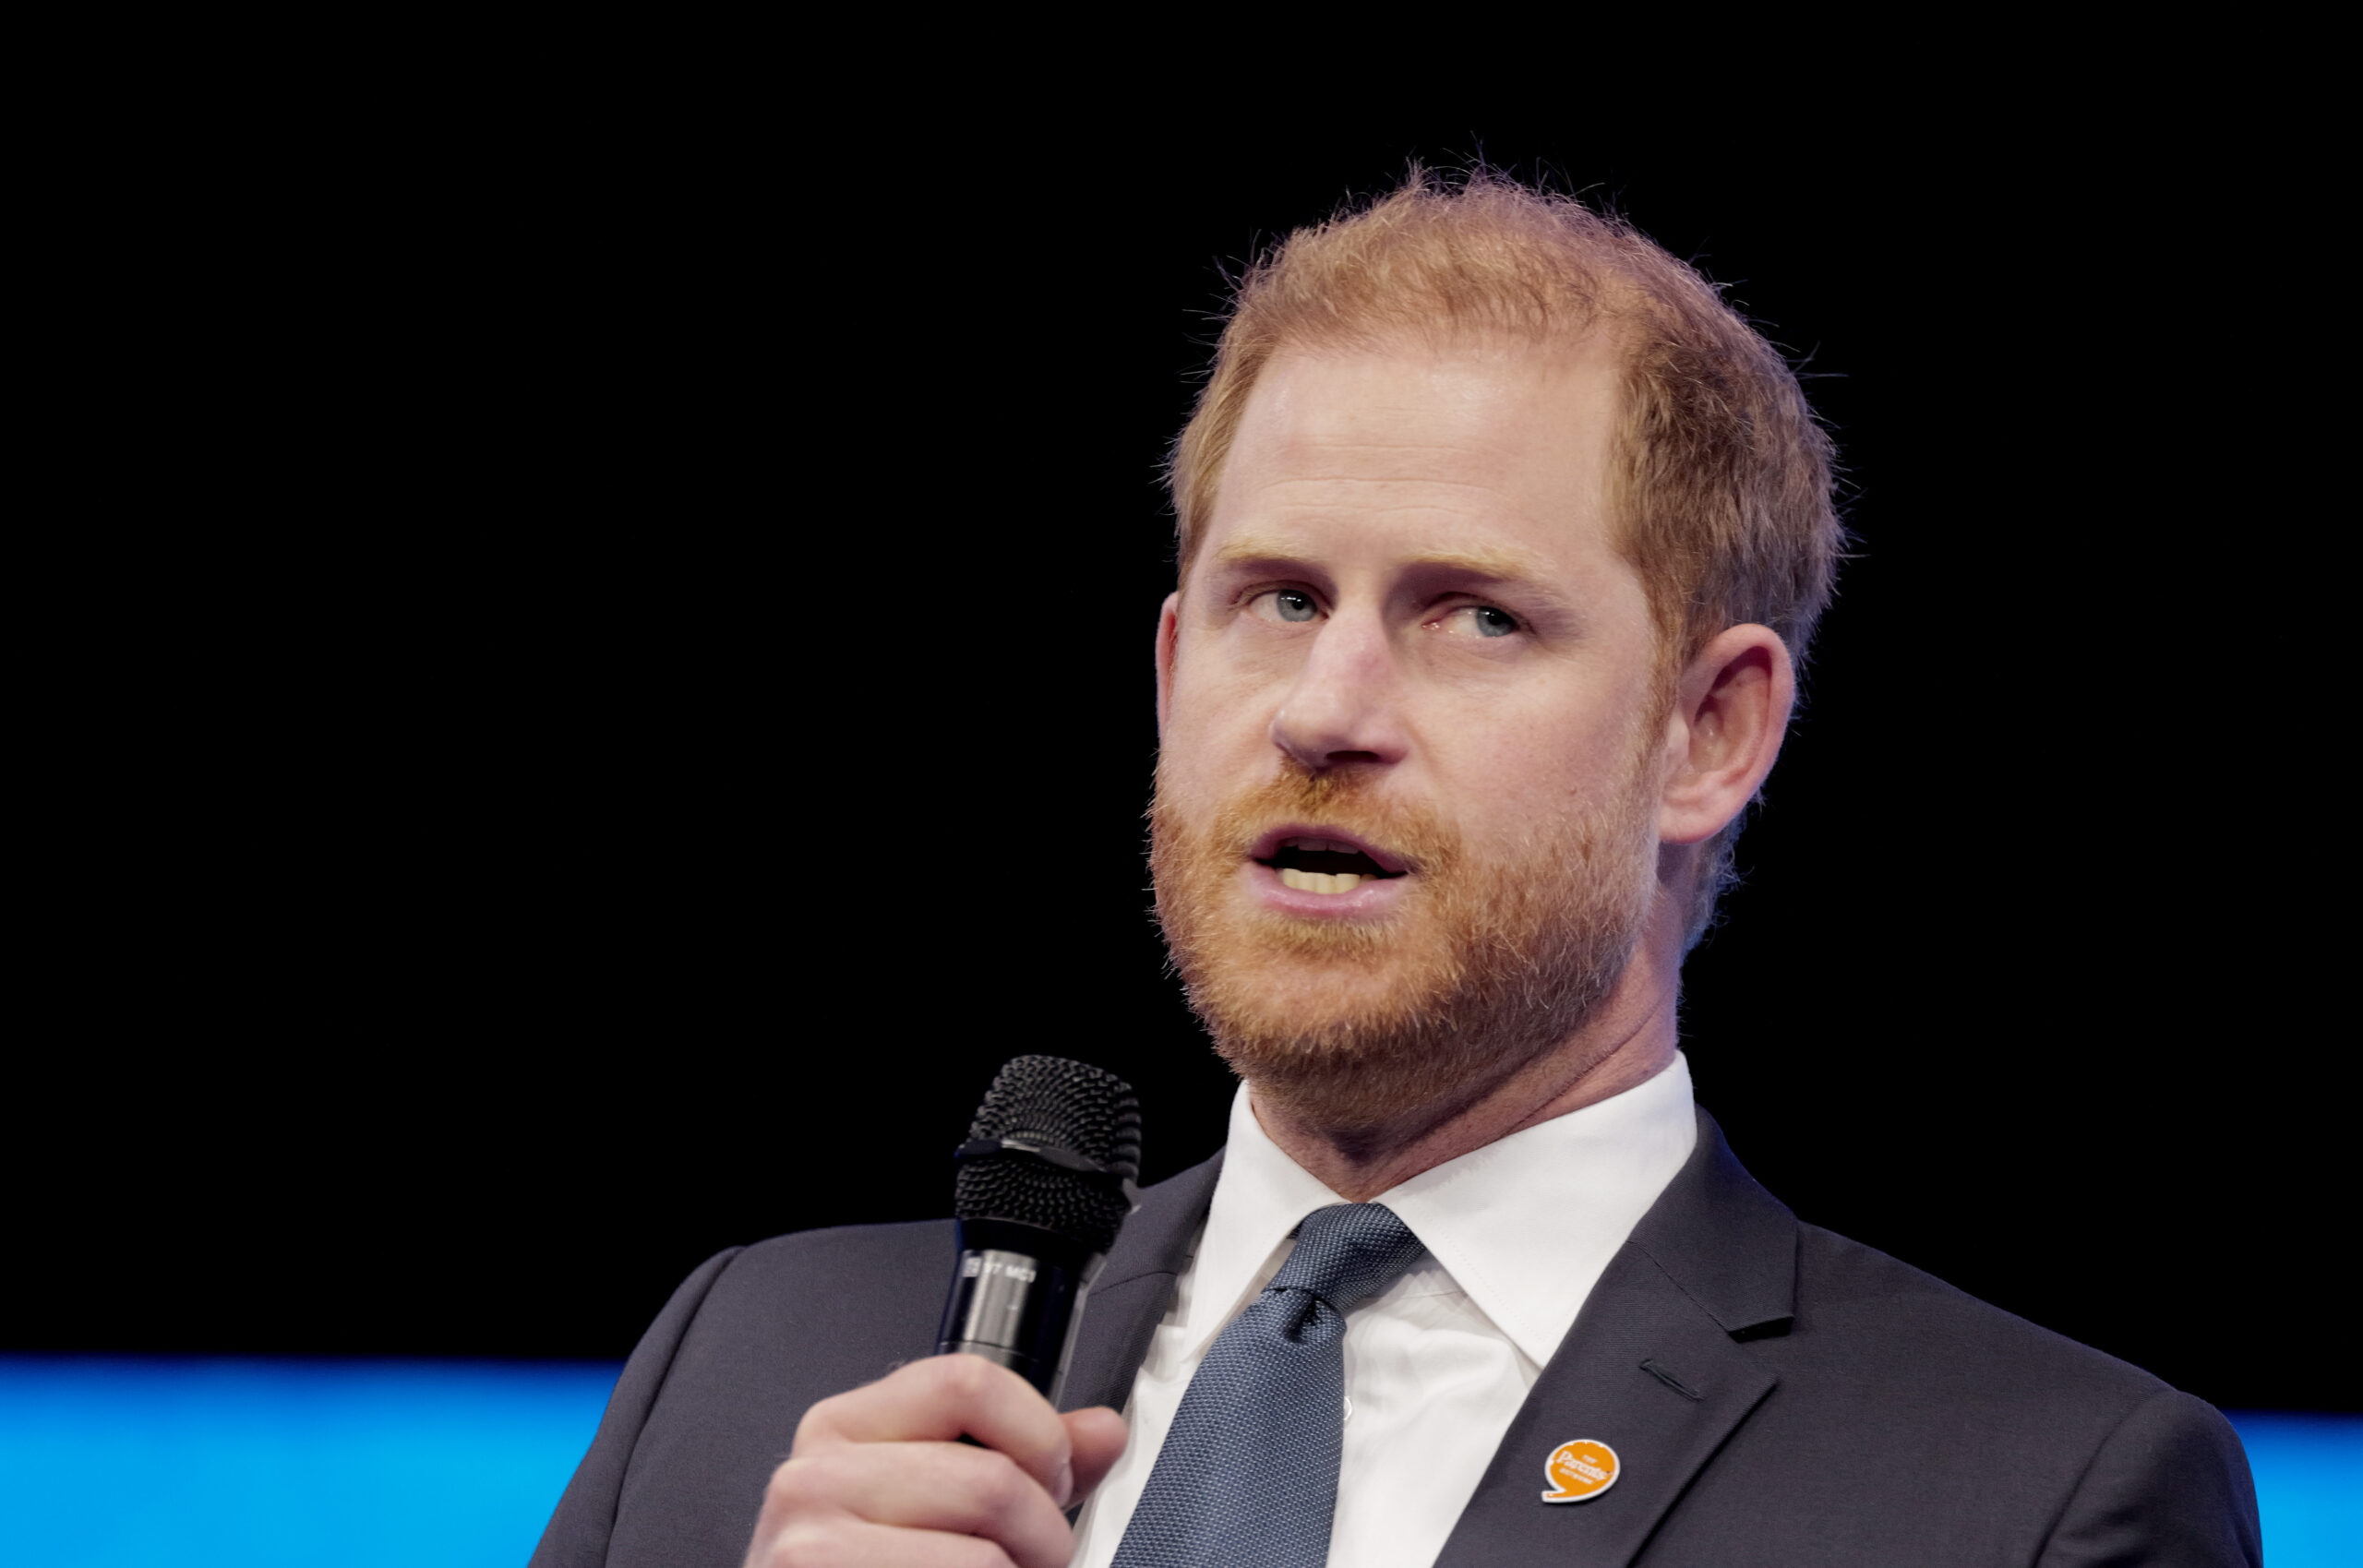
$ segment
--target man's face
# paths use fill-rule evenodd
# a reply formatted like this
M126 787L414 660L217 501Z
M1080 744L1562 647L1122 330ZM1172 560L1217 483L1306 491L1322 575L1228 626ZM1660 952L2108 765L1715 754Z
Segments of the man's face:
M1159 633L1161 751L1153 841L1159 912L1183 977L1225 1056L1264 1093L1296 1098L1333 1125L1375 1127L1440 1098L1477 1095L1579 1028L1620 974L1651 907L1662 705L1644 587L1610 543L1605 486L1616 405L1615 367L1606 353L1287 353L1268 366L1248 402L1193 563Z

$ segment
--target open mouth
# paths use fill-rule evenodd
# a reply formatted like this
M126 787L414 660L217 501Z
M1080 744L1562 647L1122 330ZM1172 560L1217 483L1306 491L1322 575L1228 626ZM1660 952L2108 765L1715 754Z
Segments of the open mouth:
M1273 868L1283 885L1297 891L1323 894L1339 894L1352 891L1364 880L1400 878L1405 870L1385 866L1362 847L1347 840L1310 835L1291 835L1280 839L1268 855L1255 857L1259 863Z

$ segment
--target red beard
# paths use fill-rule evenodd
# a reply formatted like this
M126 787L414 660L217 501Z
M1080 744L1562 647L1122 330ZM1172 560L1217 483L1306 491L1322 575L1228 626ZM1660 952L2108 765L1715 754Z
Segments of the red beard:
M1433 812L1382 798L1369 772L1310 775L1295 765L1224 804L1209 824L1184 822L1161 782L1152 813L1152 864L1160 921L1191 1003L1227 1062L1259 1093L1337 1132L1373 1131L1417 1111L1451 1114L1577 1031L1613 988L1639 940L1656 889L1655 811L1643 753L1633 758L1609 803L1530 825L1516 843L1478 852ZM1255 906L1239 883L1250 849L1270 827L1295 821L1338 829L1402 860L1414 880L1393 912L1367 921L1306 919Z

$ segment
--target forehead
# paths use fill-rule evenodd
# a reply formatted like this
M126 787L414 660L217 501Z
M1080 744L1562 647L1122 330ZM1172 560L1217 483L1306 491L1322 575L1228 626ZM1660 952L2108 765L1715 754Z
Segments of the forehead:
M1574 561L1607 547L1606 483L1618 403L1616 365L1605 350L1581 345L1545 353L1509 347L1284 353L1265 368L1241 413L1200 549L1202 557L1220 558L1245 534L1270 543L1303 534L1328 539L1349 522L1353 542L1371 548L1479 549Z

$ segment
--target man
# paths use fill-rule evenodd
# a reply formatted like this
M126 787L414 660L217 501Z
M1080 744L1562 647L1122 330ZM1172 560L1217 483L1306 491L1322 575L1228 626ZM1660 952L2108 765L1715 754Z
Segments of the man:
M1683 265L1577 204L1481 176L1451 189L1420 179L1361 214L1294 236L1246 281L1172 470L1182 572L1156 633L1160 749L1152 845L1159 913L1193 1005L1243 1083L1224 1156L1145 1192L1086 1310L1063 1416L1015 1377L973 1358L929 1358L950 1243L943 1224L793 1236L715 1259L686 1283L638 1350L535 1561L555 1563L1400 1564L2257 1562L2255 1506L2237 1439L2203 1404L1795 1218L1749 1179L1693 1100L1674 1027L1680 960L1709 919L1739 820L1773 765L1839 548L1827 447L1783 362Z

